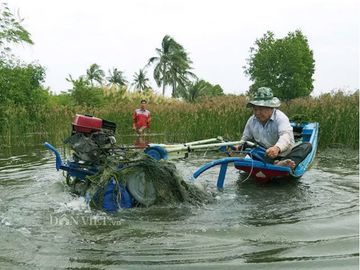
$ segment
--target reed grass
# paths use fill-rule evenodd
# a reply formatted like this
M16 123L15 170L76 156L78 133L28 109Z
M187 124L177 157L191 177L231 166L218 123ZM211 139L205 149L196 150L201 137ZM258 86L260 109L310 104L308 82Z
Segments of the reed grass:
M29 111L23 108L13 107L1 108L0 119L2 123L0 130L0 145L5 146L18 145L37 144L48 141L54 144L61 144L65 138L70 135L72 119L76 113L93 115L117 123L117 137L119 143L131 143L132 141L125 138L134 134L132 130L132 113L138 106L143 96L135 93L135 98L127 96L122 99L112 99L104 106L100 108L82 107L53 106L47 105ZM152 94L146 98L149 100L148 108L152 114L152 120L151 133L164 134L159 140L170 142L181 142L220 136L233 140L239 139L248 118L251 114L251 110L246 107L246 96L226 96L209 99L202 102L193 104L171 99L165 99ZM359 92L350 95L340 91L335 93L327 94L321 96L296 99L281 105L280 109L288 115L290 119L302 114L301 119L305 121L315 121L320 123L320 134L319 147L324 148L335 144L339 144L355 148L359 148Z
M359 147L359 91L351 95L345 95L343 92L339 91L331 94L325 94L315 98L306 98L293 100L287 104L284 104L284 112L288 114L290 118L302 112L305 121L314 122L320 122L320 132L319 147L326 147L334 145L342 145L357 148Z

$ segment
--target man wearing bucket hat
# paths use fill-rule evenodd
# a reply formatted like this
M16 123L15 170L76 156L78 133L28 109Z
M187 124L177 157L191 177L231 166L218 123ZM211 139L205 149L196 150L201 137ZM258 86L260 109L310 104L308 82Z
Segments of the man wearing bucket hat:
M293 129L288 118L283 112L278 109L281 103L277 97L274 97L271 89L267 87L260 87L251 97L246 107L251 107L253 111L253 115L248 119L241 139L245 141L253 141L266 148L266 161L282 166L288 166L294 169L297 164L290 158L287 158L295 143L293 132Z

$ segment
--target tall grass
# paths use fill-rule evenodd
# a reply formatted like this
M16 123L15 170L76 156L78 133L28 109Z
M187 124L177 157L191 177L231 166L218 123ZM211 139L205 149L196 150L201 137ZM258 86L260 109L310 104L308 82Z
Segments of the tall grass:
M148 109L152 112L152 122L151 133L157 133L164 134L163 139L172 142L181 142L212 137L221 136L234 140L239 139L246 122L251 113L250 109L246 108L246 98L242 96L225 96L210 99L202 102L193 104L169 99L147 97L149 101ZM138 106L142 97L139 93L134 98L114 99L106 105L100 108L45 106L29 112L21 108L2 108L0 116L2 123L0 130L0 145L6 145L40 143L47 140L59 145L70 133L72 119L76 113L89 114L115 122L117 126L117 135L119 143L130 142L125 137L132 135L132 113ZM280 109L286 113L290 119L297 117L301 114L301 119L305 121L315 121L320 123L320 137L319 146L323 148L336 144L344 145L355 148L359 148L359 92L348 96L342 92L327 94L315 98L311 97L293 100L282 104Z
M71 120L75 112L66 107L56 108L58 107L39 106L32 110L19 107L8 107L0 109L0 118L2 124L0 128L0 146L21 146L40 143L48 139L52 139L55 141L59 141L67 135L68 136L71 125Z
M342 91L330 94L325 94L315 98L296 99L287 104L284 104L284 110L290 117L303 112L305 120L319 122L320 124L320 138L319 143L320 147L326 147L336 144L343 145L355 148L359 148L359 91L351 95L345 95Z

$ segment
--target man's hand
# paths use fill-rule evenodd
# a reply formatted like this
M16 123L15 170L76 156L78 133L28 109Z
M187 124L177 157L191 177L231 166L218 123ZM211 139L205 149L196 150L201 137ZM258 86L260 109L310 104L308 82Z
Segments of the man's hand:
M278 156L280 152L280 148L277 146L273 146L269 148L266 151L267 156L273 159L277 157Z

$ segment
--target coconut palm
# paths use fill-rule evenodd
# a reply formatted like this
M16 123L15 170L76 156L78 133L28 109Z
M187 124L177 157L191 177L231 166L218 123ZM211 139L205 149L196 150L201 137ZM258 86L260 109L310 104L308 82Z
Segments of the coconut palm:
M67 81L73 84L73 88L69 91L71 91L77 87L89 87L89 81L85 76L81 76L77 79L74 79L70 73L66 79L65 77L66 81Z
M102 84L103 79L105 75L103 70L100 67L100 66L95 63L91 65L89 69L87 69L86 74L88 80L90 81L92 87L93 85L94 87L94 81L99 82L97 83Z
M189 102L195 102L199 100L201 98L206 95L206 93L208 85L205 81L201 80L198 80L194 83L191 82L184 86L180 86L178 90L179 90L179 96L180 96L185 100Z
M125 86L128 82L123 74L124 73L116 68L113 68L113 71L109 70L109 75L110 75L107 79L109 83L108 85L113 86L121 86L119 87Z
M146 72L142 69L140 69L138 73L135 73L133 78L134 80L133 84L135 88L139 90L139 92L144 90L150 88L149 84L148 83L149 79L146 76Z
M155 63L154 74L154 78L159 88L162 84L162 90L163 96L165 93L165 89L168 84L172 87L172 95L176 97L176 89L178 85L185 85L189 74L189 70L191 69L190 64L192 63L184 49L183 46L176 42L174 39L167 35L165 35L162 42L161 48L156 48L157 56L153 57L149 59L148 65Z
M174 66L171 67L170 74L172 90L172 97L178 97L180 96L178 87L182 88L187 87L191 82L190 77L196 80L198 80L197 76L193 73L189 71L190 67L186 67L186 65L184 65L183 69L182 67L178 67L174 65Z

